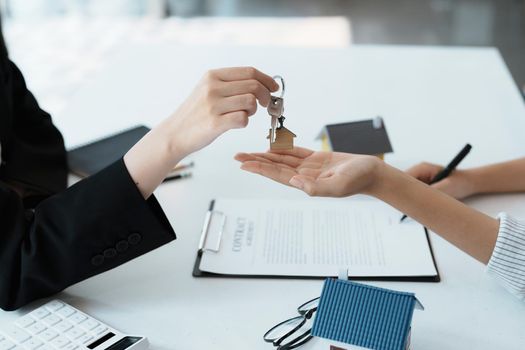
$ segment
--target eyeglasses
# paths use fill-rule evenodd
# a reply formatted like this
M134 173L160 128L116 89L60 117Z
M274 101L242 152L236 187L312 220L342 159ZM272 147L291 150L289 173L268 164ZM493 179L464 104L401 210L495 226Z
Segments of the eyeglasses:
M299 306L297 310L300 316L297 316L284 321L276 325L266 332L263 337L265 341L271 343L279 350L288 350L297 348L312 339L311 331L313 322L313 318L312 317L317 310L319 302L319 298L315 298Z

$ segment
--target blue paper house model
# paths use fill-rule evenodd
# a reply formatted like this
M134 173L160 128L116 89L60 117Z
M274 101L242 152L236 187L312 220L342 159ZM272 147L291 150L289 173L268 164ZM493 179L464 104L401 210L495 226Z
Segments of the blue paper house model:
M379 350L404 350L410 348L410 336L412 316L414 308L424 309L413 293L400 292L352 282L347 280L327 279L324 284L312 330L312 335L328 340L326 349L339 350L355 349L358 347Z

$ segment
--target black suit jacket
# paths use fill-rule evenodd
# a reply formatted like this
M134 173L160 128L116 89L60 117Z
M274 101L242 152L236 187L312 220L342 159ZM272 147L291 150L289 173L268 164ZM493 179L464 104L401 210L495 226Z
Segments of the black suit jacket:
M2 162L0 166L0 308L7 310L15 309L35 299L51 295L75 283L112 268L160 246L174 239L175 234L153 194L148 200L144 200L130 176L122 159L98 173L66 189L67 174L66 153L61 135L52 123L50 116L39 107L35 99L26 87L22 74L8 57L3 38L0 32L0 138Z

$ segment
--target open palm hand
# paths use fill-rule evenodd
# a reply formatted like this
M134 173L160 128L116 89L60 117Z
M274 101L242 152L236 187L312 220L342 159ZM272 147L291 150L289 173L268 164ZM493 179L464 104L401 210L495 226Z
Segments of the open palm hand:
M241 169L267 177L280 183L298 188L312 196L335 197L343 197L359 193L367 193L368 188L373 184L376 171L380 162L377 157L334 152L316 152L303 148L297 147L290 151L258 153L239 153L234 158L242 163Z

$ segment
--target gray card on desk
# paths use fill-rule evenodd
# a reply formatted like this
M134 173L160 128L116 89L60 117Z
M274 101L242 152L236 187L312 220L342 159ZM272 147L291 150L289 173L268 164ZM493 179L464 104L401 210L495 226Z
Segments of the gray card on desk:
M103 138L82 146L72 149L68 153L68 158L69 168L71 172L82 177L86 177L95 173L103 169L124 156L127 151L147 133L150 129L144 126L137 126L128 130Z

